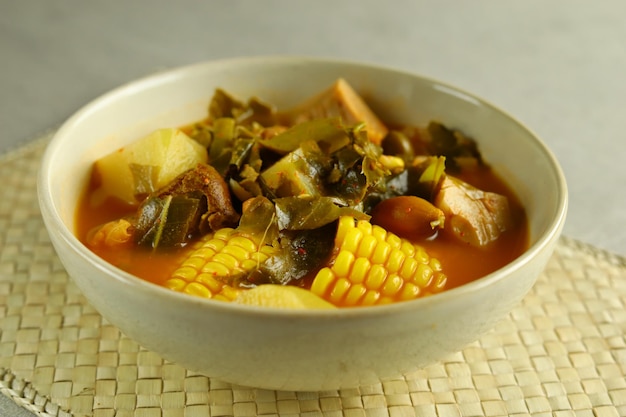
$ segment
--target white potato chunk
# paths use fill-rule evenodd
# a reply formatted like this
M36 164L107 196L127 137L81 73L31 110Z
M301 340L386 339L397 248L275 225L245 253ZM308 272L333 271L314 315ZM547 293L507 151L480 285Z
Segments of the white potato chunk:
M136 202L136 195L156 190L164 186L180 174L195 167L200 163L208 163L207 149L178 129L169 128L157 130L145 137L117 150L95 162L96 175L99 176L101 185L97 192L99 199L113 196L131 204Z

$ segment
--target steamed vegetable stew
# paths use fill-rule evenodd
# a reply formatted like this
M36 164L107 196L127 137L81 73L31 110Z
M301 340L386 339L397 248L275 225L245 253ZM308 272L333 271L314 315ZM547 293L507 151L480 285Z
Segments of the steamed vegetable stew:
M255 96L245 102L218 88L209 103L207 118L187 126L160 129L94 162L91 181L77 212L78 237L94 252L112 264L143 279L190 295L258 305L286 305L286 293L311 308L359 306L389 303L426 296L469 282L496 270L521 254L528 246L527 221L523 207L505 181L494 172L480 153L479 142L435 120L425 126L393 126L380 119L346 81L341 79L327 89L292 109L278 109Z

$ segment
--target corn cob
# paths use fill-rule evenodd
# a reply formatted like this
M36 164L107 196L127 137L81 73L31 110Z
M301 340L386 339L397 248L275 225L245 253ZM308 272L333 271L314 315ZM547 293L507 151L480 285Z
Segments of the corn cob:
M326 300L338 306L364 306L413 299L441 291L445 285L447 279L438 260L429 256L423 248L397 236L380 227L363 220L356 221L351 217L340 217L335 243L337 254L331 264L321 269L313 280L311 291Z
M430 257L423 248L366 221L345 216L340 218L335 239L336 257L318 272L312 283L311 292L337 306L364 306L412 299L441 291L445 285L446 278L437 259ZM165 284L170 289L202 297L232 302L242 290L231 284L235 278L253 270L278 251L275 247L265 245L259 246L253 238L244 235L231 228L223 228L205 237L192 246L182 262Z
M223 228L206 236L190 248L181 264L166 282L165 286L173 290L202 297L228 301L232 301L241 290L230 284L237 276L242 275L256 268L277 250L271 246L265 245L259 246L257 242L250 237L242 234L231 228Z

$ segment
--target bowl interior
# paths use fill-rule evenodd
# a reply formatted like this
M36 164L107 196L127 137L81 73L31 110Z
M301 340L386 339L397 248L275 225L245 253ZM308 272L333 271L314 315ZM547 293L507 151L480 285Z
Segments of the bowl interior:
M299 58L251 58L203 63L154 75L121 87L93 101L78 112L60 128L50 144L44 157L39 184L43 213L49 213L56 231L75 244L86 257L92 255L73 237L76 205L87 180L91 164L98 158L158 128L179 126L206 117L208 103L216 88L223 88L243 100L256 96L284 108L294 105L331 85L338 77L343 77L363 95L372 107L384 120L395 123L422 124L435 119L475 137L485 158L515 190L528 213L530 224L531 245L537 244L549 234L556 233L557 225L562 225L566 202L566 187L560 168L551 153L528 129L503 112L486 102L458 89L439 82L392 69L347 62Z

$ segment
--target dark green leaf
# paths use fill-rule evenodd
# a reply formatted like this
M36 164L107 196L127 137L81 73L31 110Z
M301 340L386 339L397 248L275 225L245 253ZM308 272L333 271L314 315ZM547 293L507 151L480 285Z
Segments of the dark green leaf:
M304 141L314 141L318 143L320 148L326 153L331 153L350 143L350 138L338 119L319 119L298 124L279 134L271 138L258 141L261 145L275 152L283 155L296 150Z
M277 255L271 257L256 270L247 277L247 281L254 285L269 283L285 285L298 283L314 276L321 266L326 264L332 253L336 231L336 223L331 223L325 226L312 230L287 231L280 234L281 250Z
M189 238L190 231L194 226L199 214L200 199L168 195L162 198L152 197L146 200L140 207L138 219L136 223L136 240L141 245L147 245L153 248L178 246L184 244Z
M259 241L264 244L274 245L278 237L278 225L274 206L271 201L264 197L260 196L251 199L246 202L237 230L245 234L253 236L260 237Z
M309 230L322 227L336 220L343 215L352 215L363 218L368 216L349 207L342 207L337 204L342 203L333 197L307 196L279 198L274 200L279 230Z
M209 104L209 115L211 119L215 120L219 118L231 118L243 111L244 107L243 103L239 101L222 89L216 89L212 98Z

